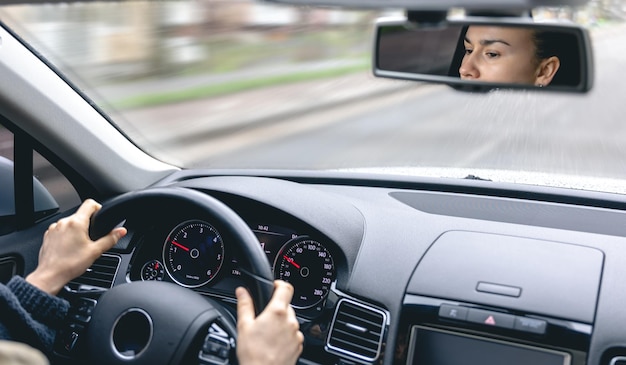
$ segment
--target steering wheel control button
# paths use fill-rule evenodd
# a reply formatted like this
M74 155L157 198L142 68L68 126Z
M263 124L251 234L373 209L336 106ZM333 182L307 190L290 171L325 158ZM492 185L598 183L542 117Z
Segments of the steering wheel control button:
M72 313L68 316L71 321L76 322L84 323L85 324L89 322L91 318L90 316L81 314L79 313Z
M91 316L97 302L95 300L87 298L75 298L70 301L71 305L67 315L68 325L57 334L54 347L54 351L59 354L69 356L77 346L77 344L84 330L84 326L88 324L91 319Z
M113 328L112 337L113 347L117 356L123 359L128 360L138 357L148 346L152 338L153 332L153 327L151 318L144 310L137 308L132 308L121 315L117 320Z
M230 360L231 346L229 339L223 337L215 333L210 333L204 338L204 343L200 352L198 355L199 363L202 365L224 365L229 364Z
M55 352L61 355L71 355L77 344L84 328L82 326L71 324L68 327L62 330L57 334L54 348Z
M543 320L533 319L534 318L520 317L519 316L515 318L515 322L514 329L522 331L537 334L545 334L547 326L547 322ZM623 364L626 365L626 363Z
M488 326L510 329L514 329L515 316L498 312L489 311L477 309L470 308L468 314L467 321Z
M96 301L92 299L86 298L80 298L73 300L67 316L68 319L71 323L86 324L91 320L91 316L96 305Z
M439 310L439 316L442 318L464 321L467 320L468 308L463 307L454 305L442 304Z

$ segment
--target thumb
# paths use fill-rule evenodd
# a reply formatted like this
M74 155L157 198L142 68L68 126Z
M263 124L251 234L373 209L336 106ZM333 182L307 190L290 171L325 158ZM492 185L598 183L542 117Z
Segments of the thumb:
M238 324L243 325L246 323L251 322L255 319L254 303L248 291L243 287L239 287L236 289L237 305L237 310Z
M110 233L94 242L99 249L102 254L112 248L119 240L127 234L127 230L123 227L113 229Z

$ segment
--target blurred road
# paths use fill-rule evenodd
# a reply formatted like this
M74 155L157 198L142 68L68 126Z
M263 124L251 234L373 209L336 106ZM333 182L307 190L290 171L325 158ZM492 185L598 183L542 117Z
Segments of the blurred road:
M594 40L596 67L595 85L588 95L503 91L481 94L458 93L446 87L376 79L368 75L359 75L264 91L255 97L234 99L221 105L221 113L206 107L189 103L132 113L171 113L172 118L187 118L179 124L189 137L177 140L175 136L143 136L156 142L188 166L262 168L326 169L383 166L463 167L478 169L512 169L585 176L626 178L626 125L623 121L626 114L626 86L621 72L626 58L626 27L598 31ZM243 114L254 117L262 113L264 118L255 118L240 128L227 128L215 133L202 133L192 128L212 119L231 123ZM344 101L319 103L319 109L304 108L285 111L281 107L314 101L334 93L343 94Z

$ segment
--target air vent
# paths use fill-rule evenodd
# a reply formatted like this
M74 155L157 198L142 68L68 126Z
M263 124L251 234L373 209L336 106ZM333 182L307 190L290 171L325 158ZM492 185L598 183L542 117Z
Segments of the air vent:
M386 315L383 311L360 304L351 300L342 299L338 304L329 334L326 349L341 356L349 357L360 362L374 362L380 356L385 329L386 321Z
M105 254L98 258L87 271L80 276L69 283L70 288L74 290L90 290L95 288L110 289L114 281L120 261L119 257Z

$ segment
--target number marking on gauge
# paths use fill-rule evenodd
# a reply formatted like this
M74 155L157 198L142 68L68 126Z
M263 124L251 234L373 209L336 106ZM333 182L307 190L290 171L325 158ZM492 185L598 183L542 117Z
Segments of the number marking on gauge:
M307 237L296 237L285 244L281 250L274 264L274 272L275 278L290 282L294 287L294 295L291 303L293 307L300 309L310 308L318 304L324 300L330 289L330 285L335 278L334 264L330 253L322 244Z

